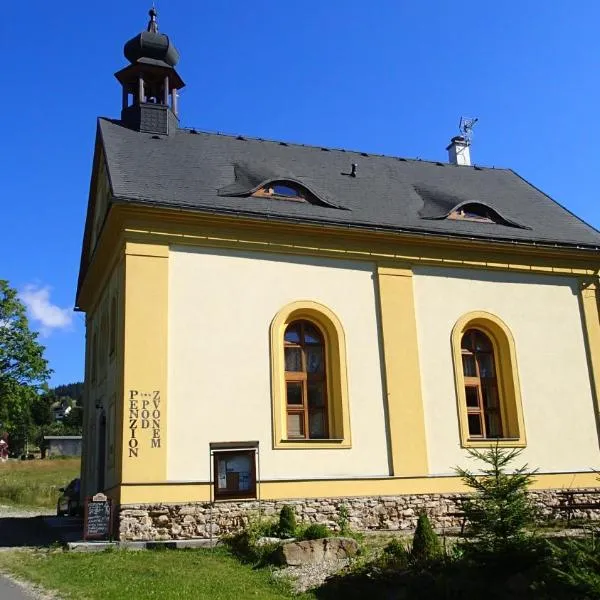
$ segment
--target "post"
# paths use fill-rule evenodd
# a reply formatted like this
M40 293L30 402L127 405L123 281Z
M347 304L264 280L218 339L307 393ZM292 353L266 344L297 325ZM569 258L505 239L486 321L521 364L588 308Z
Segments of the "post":
M141 75L140 75L138 79L138 104L144 103L145 102L144 91L144 81Z
M167 75L165 75L164 80L163 101L163 102L167 107L169 103L169 79Z
M177 95L177 91L178 90L174 89L171 92L171 96L172 100L171 104L172 112L176 115L174 116L178 116Z

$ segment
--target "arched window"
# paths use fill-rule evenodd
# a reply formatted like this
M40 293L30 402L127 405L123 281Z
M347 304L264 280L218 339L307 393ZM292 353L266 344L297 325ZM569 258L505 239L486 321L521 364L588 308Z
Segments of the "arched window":
M497 317L479 310L464 316L457 322L452 333L452 338L461 443L464 447L481 446L497 443L502 446L524 446L526 442L514 340L508 327Z
M476 329L469 329L462 335L461 349L465 390L469 436L473 438L502 438L502 423L496 374L494 350L491 341L485 333Z
M285 306L275 317L271 325L271 353L273 432L273 448L351 448L349 405L347 385L345 337L341 324L333 312L324 306L312 301L298 301Z
M292 182L280 181L273 181L258 190L252 195L262 197L269 197L277 199L296 201L303 202L310 201L312 197L307 191L296 184Z
M284 337L287 427L287 439L322 439L328 437L327 413L327 390L324 337L318 326L307 320L297 320L287 326Z

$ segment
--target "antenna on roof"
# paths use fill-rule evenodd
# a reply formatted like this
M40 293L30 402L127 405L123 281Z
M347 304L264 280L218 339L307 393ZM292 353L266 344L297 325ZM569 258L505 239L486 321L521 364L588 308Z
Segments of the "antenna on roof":
M475 125L478 121L477 117L473 118L469 118L461 116L459 123L459 130L461 135L469 146L471 143L473 133L473 129Z

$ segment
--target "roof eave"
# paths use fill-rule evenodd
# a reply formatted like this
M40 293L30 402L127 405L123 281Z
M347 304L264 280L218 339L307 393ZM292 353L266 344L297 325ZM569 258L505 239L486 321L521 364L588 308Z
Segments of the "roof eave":
M458 233L443 233L432 229L378 225L368 223L321 220L313 218L300 218L289 216L256 213L237 209L219 208L207 206L176 205L138 198L123 196L113 196L113 203L131 204L179 212L200 213L215 215L222 215L266 221L288 223L296 223L349 230L381 232L393 233L415 237L427 237L442 240L458 240L500 244L508 246L520 246L553 249L566 249L589 252L600 252L600 245L595 245L576 242L568 242L529 240L474 235Z

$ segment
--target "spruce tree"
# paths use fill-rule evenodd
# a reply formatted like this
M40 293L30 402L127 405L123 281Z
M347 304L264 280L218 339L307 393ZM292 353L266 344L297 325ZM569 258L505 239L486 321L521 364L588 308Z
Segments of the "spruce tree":
M526 527L534 522L536 514L535 508L528 496L527 491L532 482L535 471L530 471L527 465L512 469L512 463L521 455L521 449L506 449L496 446L483 451L469 449L469 454L483 463L479 475L457 466L456 471L474 494L464 501L462 508L468 521L470 537L466 538L460 543L467 556L484 561L498 559L516 554L523 555L534 551L537 547L527 532Z

